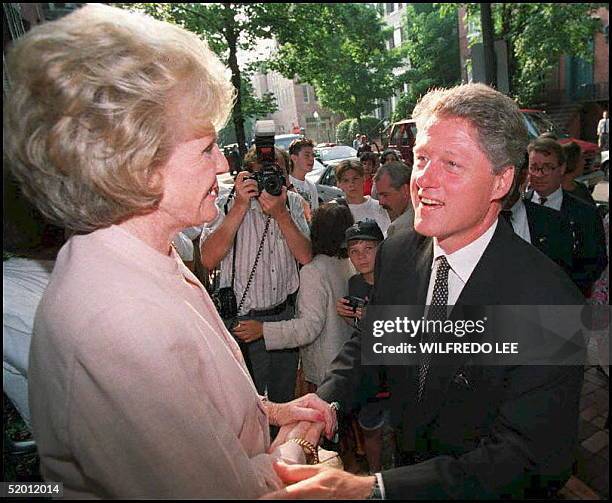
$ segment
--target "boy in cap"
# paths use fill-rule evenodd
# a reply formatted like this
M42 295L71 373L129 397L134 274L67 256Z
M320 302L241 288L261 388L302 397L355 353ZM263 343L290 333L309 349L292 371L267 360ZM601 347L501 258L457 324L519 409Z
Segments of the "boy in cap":
M337 301L337 312L349 323L354 323L356 329L363 315L363 307L367 304L374 282L374 270L376 254L379 245L384 239L383 233L377 223L372 220L358 221L345 231L345 240L348 250L349 259L358 272L349 279L349 295ZM368 403L361 407L357 416L358 431L354 431L358 451L361 438L369 468L372 473L381 470L382 458L383 426L385 421L381 398L385 398L389 395L380 390L384 387L385 376L380 375L379 391L376 395L368 399Z

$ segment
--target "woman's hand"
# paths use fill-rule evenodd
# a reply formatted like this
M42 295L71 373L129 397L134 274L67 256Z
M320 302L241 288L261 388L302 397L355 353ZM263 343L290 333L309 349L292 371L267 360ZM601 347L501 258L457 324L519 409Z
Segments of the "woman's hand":
M282 426L298 422L305 421L323 423L326 437L330 440L336 432L337 424L336 411L326 402L313 393L310 393L290 402L279 404L270 402L266 402L270 424L278 426Z
M288 424L282 427L273 442L268 451L270 453L272 452L281 445L292 439L302 439L307 441L316 447L320 443L320 439L324 428L324 423L318 422L300 421L302 422Z
M255 320L245 320L239 322L233 330L233 334L239 339L243 342L248 343L253 342L263 337L263 323L259 321Z

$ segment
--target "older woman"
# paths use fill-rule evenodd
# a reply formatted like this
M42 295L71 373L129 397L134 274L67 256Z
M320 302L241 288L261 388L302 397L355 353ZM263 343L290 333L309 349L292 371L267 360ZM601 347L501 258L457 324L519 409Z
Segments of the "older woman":
M204 288L180 260L170 244L180 230L212 220L216 215L217 174L227 170L227 164L216 144L216 132L226 120L232 104L232 88L218 59L197 36L169 24L107 6L89 5L57 21L38 26L16 43L8 59L12 88L5 110L5 151L25 194L54 222L80 232L63 247L37 313L30 355L30 403L33 427L45 480L64 482L64 496L83 498L253 498L281 485L271 463L278 458L300 463L312 452L325 421L328 436L333 428L332 411L313 395L284 405L266 403L256 392L235 341L226 330ZM269 424L280 425L286 442L270 453Z

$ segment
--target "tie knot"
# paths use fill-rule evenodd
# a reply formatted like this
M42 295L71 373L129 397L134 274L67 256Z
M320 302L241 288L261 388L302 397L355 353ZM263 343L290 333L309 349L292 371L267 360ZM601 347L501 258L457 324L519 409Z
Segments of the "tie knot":
M445 255L441 255L436 259L437 265L436 274L445 273L447 274L451 267L450 266Z
M540 204L543 205L547 202L548 198L546 197L540 197Z

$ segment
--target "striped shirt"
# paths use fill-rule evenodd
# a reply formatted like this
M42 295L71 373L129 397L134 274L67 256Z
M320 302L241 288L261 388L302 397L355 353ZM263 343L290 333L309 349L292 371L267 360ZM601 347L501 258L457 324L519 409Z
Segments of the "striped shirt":
M271 217L268 232L264 241L263 250L251 284L239 315L246 315L251 309L258 310L270 309L284 302L288 295L295 292L299 286L299 276L296 261L275 219ZM245 290L249 276L252 270L264 230L267 217L256 200L252 200L250 208L247 212L237 232L234 290L238 304ZM303 234L309 238L309 228L305 218L301 196L292 192L288 192L289 210L294 222ZM224 206L229 196L220 196L217 201L220 215L212 222L203 226L200 245L220 226L225 217ZM220 289L231 285L233 246L221 261ZM228 213L233 204L233 198L228 205Z

